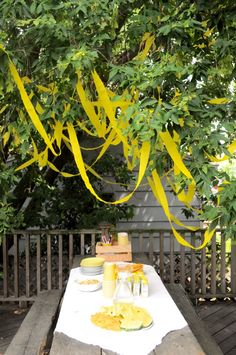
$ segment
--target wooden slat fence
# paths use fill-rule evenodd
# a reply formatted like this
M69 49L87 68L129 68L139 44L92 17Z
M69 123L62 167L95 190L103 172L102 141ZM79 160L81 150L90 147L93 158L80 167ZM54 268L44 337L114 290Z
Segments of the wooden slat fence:
M96 242L100 240L101 230L49 230L26 230L24 231L14 231L10 234L3 236L2 247L2 264L3 277L0 281L0 301L24 301L33 300L41 290L61 289L65 286L73 261L74 255L95 255ZM150 259L153 265L165 283L174 282L182 284L192 298L213 298L236 297L236 244L231 245L218 233L218 239L215 235L205 249L197 251L184 247L176 242L170 230L134 230L128 231L132 244L133 252L144 252ZM198 246L203 238L204 231L193 232L181 231L182 235L193 245Z

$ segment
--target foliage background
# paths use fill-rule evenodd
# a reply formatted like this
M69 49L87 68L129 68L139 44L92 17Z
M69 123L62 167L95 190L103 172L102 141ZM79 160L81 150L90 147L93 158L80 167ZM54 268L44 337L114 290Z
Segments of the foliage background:
M226 150L227 145L235 139L235 110L236 6L232 0L207 2L200 0L190 1L158 1L112 0L50 1L2 0L0 4L0 42L4 45L21 74L30 78L31 82L26 83L27 92L34 91L33 102L40 101L45 109L41 119L46 129L50 130L50 118L53 111L62 122L68 121L75 122L79 116L81 122L89 123L82 108L75 99L76 70L82 70L84 84L92 95L96 96L94 85L91 79L91 70L96 69L105 83L119 94L125 89L139 89L139 100L133 108L126 112L130 133L141 142L148 139L152 142L151 161L147 174L154 166L162 176L170 166L169 158L163 149L157 133L167 128L171 131L176 130L180 136L180 149L186 165L196 181L198 194L202 201L203 214L200 218L209 220L213 226L220 224L232 238L236 232L236 187L235 178L210 163L207 154L229 154ZM6 55L0 53L0 109L8 105L1 115L0 130L3 137L0 150L2 175L0 175L1 183L6 180L9 187L17 186L9 197L7 187L2 193L2 200L19 212L26 197L30 195L37 185L56 188L55 176L46 169L40 170L36 167L29 167L26 172L12 175L12 171L23 159L27 160L32 149L31 136L37 143L38 148L43 147L43 143L26 115L17 90L8 72ZM137 56L142 38L147 31L155 35L155 44L144 62L139 61ZM60 158L55 162L60 169L71 159L66 147ZM38 90L37 85L49 87L51 83L59 89L52 94ZM221 185L223 181L230 181L218 194L219 198L212 193L212 186ZM210 105L208 101L215 98L229 98L228 104ZM183 190L190 183L181 174L176 177ZM71 109L63 116L64 105L71 103ZM42 200L46 191L42 189ZM191 209L186 209L185 213L191 213ZM78 128L78 134L83 135Z

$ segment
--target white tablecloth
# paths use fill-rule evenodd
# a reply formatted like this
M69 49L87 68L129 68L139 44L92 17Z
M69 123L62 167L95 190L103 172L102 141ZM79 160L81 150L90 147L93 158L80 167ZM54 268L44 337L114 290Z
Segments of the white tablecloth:
M134 302L135 305L145 307L152 316L154 323L152 327L146 330L145 329L131 332L119 331L121 332L111 331L96 327L90 320L91 315L99 311L102 306L111 305L112 301L104 298L101 289L94 292L79 292L78 285L74 280L88 277L81 274L80 268L72 269L70 274L59 317L55 331L64 333L68 336L77 340L88 344L97 345L102 348L114 351L121 355L146 355L158 345L161 343L163 337L170 331L180 329L187 325L185 320L167 291L166 290L160 278L157 274L152 266L144 265L144 271L148 278L149 282L149 297L145 298L137 297ZM101 275L97 275L96 278L103 280Z

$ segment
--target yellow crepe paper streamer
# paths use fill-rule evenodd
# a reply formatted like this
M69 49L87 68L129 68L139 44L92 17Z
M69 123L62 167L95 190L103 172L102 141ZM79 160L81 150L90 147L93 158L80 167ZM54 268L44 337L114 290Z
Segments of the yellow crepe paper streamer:
M97 134L90 131L85 125L85 123L83 123L78 120L77 119L77 124L81 129L82 130L89 135L95 137L97 137Z
M228 150L230 154L234 154L236 151L236 140L235 140L229 145Z
M152 173L152 179L148 176L148 181L151 188L157 200L161 205L170 223L172 221L177 224L190 230L195 231L199 229L198 227L186 226L170 213L168 203L167 197L160 178L155 168Z
M47 158L47 153L45 151L49 149L47 147L44 151L38 154L38 153L34 151L33 156L34 154L34 157L30 159L15 169L17 171L22 170L28 167L34 163L37 162L39 162L41 165L43 161L44 163L46 156Z
M134 58L141 61L144 61L148 54L150 49L154 42L155 38L155 36L150 34L151 33L145 33L142 39L140 46L141 46L144 44L144 49Z
M185 176L191 180L191 182L188 187L188 190L186 195L184 191L182 191L178 194L178 198L181 202L188 203L193 199L195 192L196 184L190 172L186 167L183 162L181 156L178 151L177 146L173 139L168 131L164 132L159 132L159 135L165 145L166 149L173 161L175 165Z
M168 177L168 173L164 175L166 178L170 186L175 193L178 199L178 193L176 187L177 186L173 184L169 176ZM185 202L184 201L185 206L189 208L193 211L197 213L198 214L202 211L198 209L191 206L189 203ZM172 170L171 168L170 170Z
M4 106L0 109L0 114L2 114L6 109L9 105L8 104Z
M114 111L109 97L106 89L102 81L96 72L95 70L92 74L96 88L97 92L102 103L103 101L103 106L109 120L110 120L111 124L116 131L116 132L122 143L128 147L129 147L127 140L117 126L117 122L116 120Z
M10 72L16 84L21 96L24 105L35 127L41 136L44 140L46 144L50 149L55 156L57 156L58 155L54 149L48 136L42 124L28 95L25 89L21 79L14 65L9 56L3 47L0 44L0 49L7 55L8 59Z
M152 178L150 177L147 178L154 195L160 203L164 211L171 226L174 235L178 242L182 245L186 247L188 247L192 249L199 250L206 246L213 236L215 232L215 229L211 230L213 231L206 230L204 234L204 240L202 244L200 246L196 247L191 244L183 238L179 232L175 229L172 223L172 216L169 210L168 201L163 187L159 176L156 170L153 170L152 174ZM198 230L194 228L196 227L188 227L188 229L192 228L192 230Z
M103 177L96 172L96 171L86 164L85 163L86 170L90 171L93 175L102 181L108 184L115 185L117 185L126 187L130 186L128 184L120 183L108 180ZM56 167L52 162L48 161L48 166L53 170L58 173L67 178L76 177L81 175L80 173L74 174L62 171L61 171L57 168ZM141 185L142 184L138 185L141 186Z
M63 129L63 125L60 121L56 121L55 123L54 130L54 137L56 141L58 148L62 147L61 146L61 144Z
M3 144L3 146L4 148L9 140L10 136L10 132L8 131L4 133L2 138Z
M139 186L142 180L146 170L149 158L150 152L150 142L143 142L140 153L140 167L137 182L135 187L133 191L122 199L111 202L110 201L106 201L99 197L93 188L90 182L86 171L81 152L79 144L74 127L71 123L66 124L68 128L68 132L70 139L71 145L75 160L77 166L83 180L87 188L96 198L102 202L110 204L118 204L123 203L129 200L132 196Z
M226 104L230 102L231 101L227 98L216 98L214 99L208 100L207 102L213 105L217 105Z
M46 149L39 154L35 143L32 143L34 148L33 158L15 170L23 169L37 160L42 167L47 164L54 170L66 177L76 176L73 174L59 171L52 163L48 161L48 148L52 151L54 155L58 155L52 145L55 141L60 149L62 139L73 154L77 167L86 186L91 193L99 200L105 203L112 204L124 203L130 199L139 186L145 173L149 159L150 151L150 142L144 142L140 150L138 146L138 142L130 137L124 137L123 132L127 126L127 122L121 120L117 120L115 109L119 107L121 110L126 108L133 103L127 100L115 101L110 100L116 95L113 92L106 88L95 70L92 74L99 99L98 101L93 102L88 99L84 90L78 73L77 91L82 105L86 113L96 132L95 134L81 124L80 128L93 136L97 134L100 137L105 139L103 146L97 158L93 164L101 158L110 145L123 143L124 154L129 168L133 170L136 160L140 159L140 166L137 181L133 191L123 198L114 202L106 201L99 197L93 188L88 178L87 171L89 171L99 178L101 178L92 168L83 162L80 146L76 134L75 128L71 123L67 123L67 127L69 138L63 135L64 126L55 119L54 132L53 138L48 136L36 112L43 113L43 108L37 103L35 109L30 100L34 94L27 95L23 83L13 63L7 54L9 61L9 68L19 90L25 107L34 125L46 143ZM160 203L170 223L174 235L180 244L195 249L201 249L206 245L213 235L215 230L210 232L207 230L204 235L204 240L201 246L196 248L186 241L174 227L172 222L183 227L193 230L197 230L196 227L187 227L174 216L170 213L166 196L160 179L155 169L152 173L152 177L148 177L148 181L157 199ZM195 183L191 174L184 164L178 150L179 138L177 134L173 140L168 131L159 133L161 139L174 163L174 170L177 175L181 171L191 182L189 186L187 194L182 192L178 194L178 198L185 203L189 203L195 192ZM144 50L135 58L144 61L154 41L154 37L149 34L145 34L143 38ZM106 127L106 117L101 119L102 109L111 123ZM209 103L214 104L223 104L223 100L215 102L210 99ZM234 142L230 145L229 149L235 151L236 142ZM47 88L38 86L41 91L48 92ZM97 114L94 108L95 106L99 107L99 114ZM138 100L138 91L135 91L136 95L135 100ZM65 113L69 108L69 106L65 106ZM132 156L132 163L128 160ZM6 53L3 47L0 48ZM54 86L54 93L56 89Z
M225 155L223 157L219 158L215 157L211 155L206 152L205 152L207 156L210 160L210 161L218 163L218 162L222 162L230 159L230 157ZM232 156L236 151L236 140L234 140L228 147L227 149Z
M106 132L105 132L104 128L101 124L97 115L91 102L87 98L86 94L83 88L80 78L80 74L78 71L77 76L78 74L78 79L76 87L77 88L77 92L79 96L81 103L85 111L96 131L99 137L104 137Z

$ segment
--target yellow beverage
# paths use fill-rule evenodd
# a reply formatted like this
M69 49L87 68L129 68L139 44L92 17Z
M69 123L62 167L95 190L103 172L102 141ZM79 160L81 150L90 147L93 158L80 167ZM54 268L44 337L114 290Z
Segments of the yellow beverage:
M116 287L116 280L112 281L107 281L103 280L102 286L103 296L106 298L112 298L114 294Z
M118 238L118 245L125 245L129 244L128 234L124 232L121 232L117 234Z
M115 263L110 262L106 262L104 263L103 272L103 280L106 281L115 281L116 279L116 267Z

